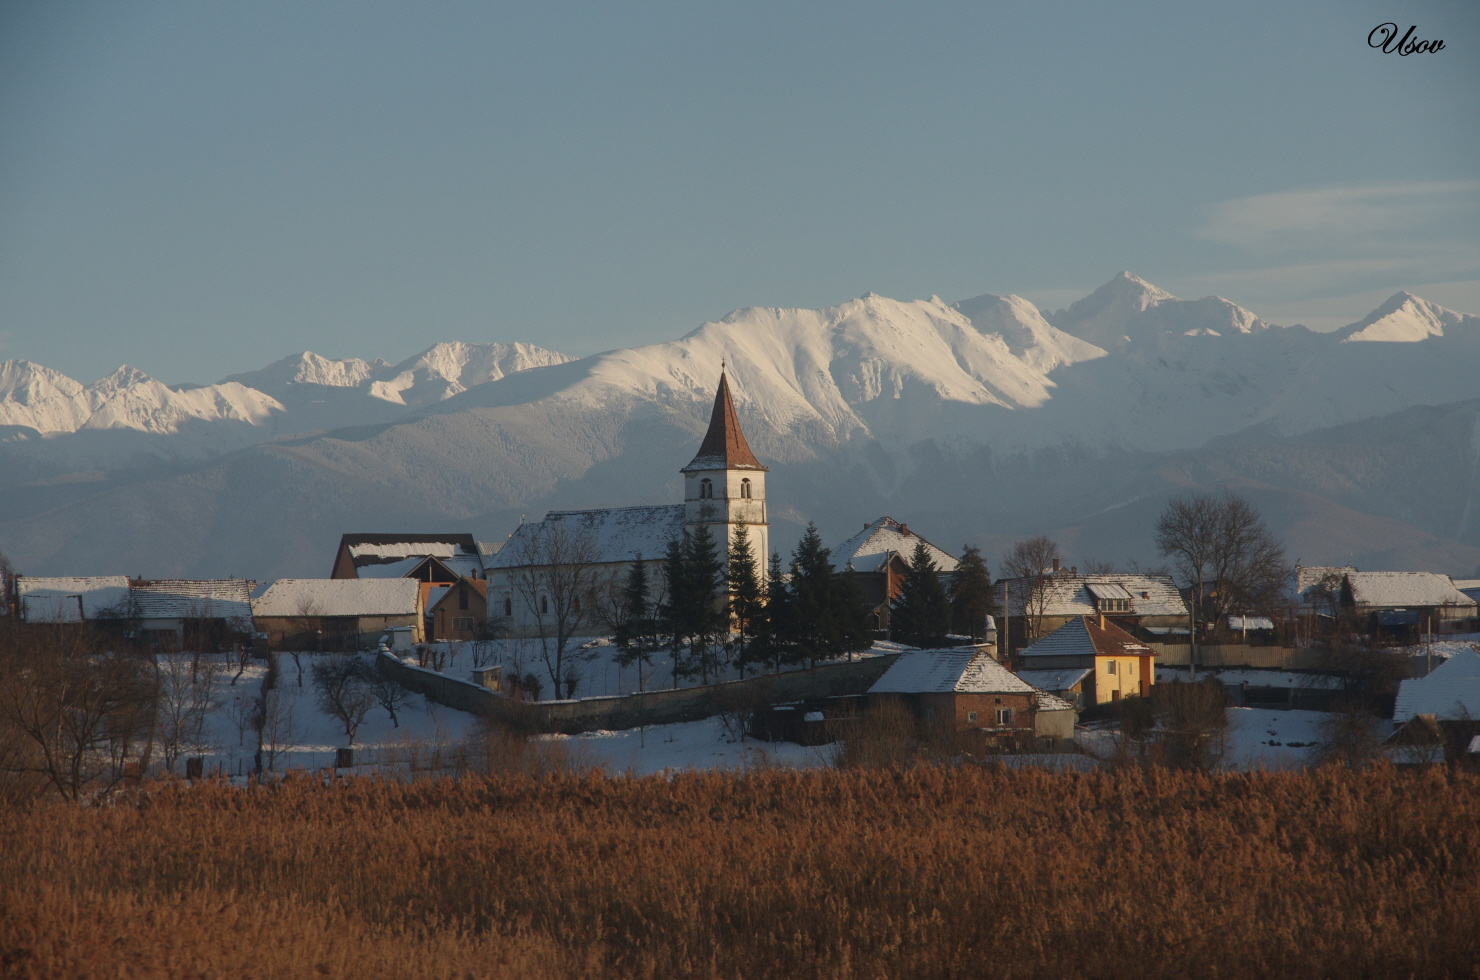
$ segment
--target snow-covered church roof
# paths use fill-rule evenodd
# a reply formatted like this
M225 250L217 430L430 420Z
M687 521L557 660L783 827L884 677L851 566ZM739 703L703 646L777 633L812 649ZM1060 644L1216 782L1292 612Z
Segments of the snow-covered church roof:
M545 533L569 535L567 540L584 538L591 543L590 553L584 560L595 563L631 562L639 552L646 559L661 560L671 539L683 534L686 509L682 504L640 506L586 510L551 511L540 521L520 525L504 546L488 562L489 569L504 569L529 564L543 564L539 560L542 550L541 535Z
M947 573L954 571L958 564L958 560L908 529L906 525L884 516L865 526L861 532L839 545L832 553L833 566L841 570L851 566L856 572L871 572L880 570L892 555L900 555L906 562L910 561L917 543L924 542L939 571Z

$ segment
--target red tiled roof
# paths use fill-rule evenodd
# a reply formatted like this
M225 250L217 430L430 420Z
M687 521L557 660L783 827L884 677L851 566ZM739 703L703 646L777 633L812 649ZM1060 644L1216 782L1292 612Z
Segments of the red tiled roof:
M742 469L766 470L750 450L740 426L726 377L722 372L708 430L696 456L683 470Z

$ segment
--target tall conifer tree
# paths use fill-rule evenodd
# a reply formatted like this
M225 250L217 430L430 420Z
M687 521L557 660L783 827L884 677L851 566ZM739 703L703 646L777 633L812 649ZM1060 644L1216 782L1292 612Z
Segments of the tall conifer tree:
M893 602L890 613L890 634L895 641L921 647L939 646L945 644L951 621L950 603L936 565L922 539L917 542L900 594Z
M748 643L756 636L760 618L763 613L764 599L756 567L756 560L746 525L738 524L729 553L728 576L731 621L737 637L735 659L742 669L748 660Z
M966 545L959 560L957 567L950 577L950 585L953 627L955 632L968 635L979 642L985 636L985 624L987 616L993 614L993 603L990 574L978 548Z

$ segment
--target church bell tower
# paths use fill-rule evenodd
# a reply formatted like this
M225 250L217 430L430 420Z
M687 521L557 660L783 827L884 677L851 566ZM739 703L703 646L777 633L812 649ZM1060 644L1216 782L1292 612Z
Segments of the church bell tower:
M767 471L750 450L740 426L723 367L707 433L694 459L681 470L685 478L685 526L691 528L708 524L716 543L721 543L727 557L737 526L745 524L756 560L758 581L765 582L769 555L769 530L765 497L765 476Z

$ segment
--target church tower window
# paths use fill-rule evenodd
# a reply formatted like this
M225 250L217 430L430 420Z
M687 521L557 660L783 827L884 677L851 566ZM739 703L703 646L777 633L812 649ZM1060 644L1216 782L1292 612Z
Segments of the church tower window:
M748 478L744 478L741 482L740 496L745 499L750 499L752 495L751 492L751 482Z
M713 488L712 481L706 478L701 480L699 495L701 499L711 499L713 496Z

